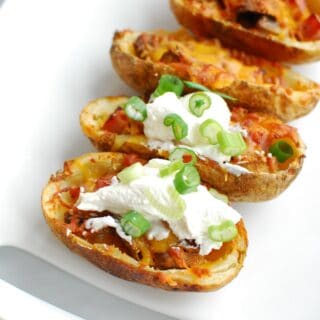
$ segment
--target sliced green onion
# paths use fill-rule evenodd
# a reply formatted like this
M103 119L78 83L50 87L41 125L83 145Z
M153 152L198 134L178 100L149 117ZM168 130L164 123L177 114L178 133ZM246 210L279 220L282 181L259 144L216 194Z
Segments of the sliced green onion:
M169 158L170 161L182 160L184 163L191 164L195 164L197 160L197 157L195 153L191 150L186 148L178 147L177 147L170 153Z
M165 126L172 126L172 128L175 139L179 141L180 140L184 138L188 135L188 126L182 118L177 114L168 114L164 119L164 121L163 122Z
M221 151L225 154L231 156L236 156L241 154L245 151L247 147L245 142L240 132L227 132L223 130L217 133L217 140L220 146Z
M151 97L153 99L162 95L167 92L171 92L175 93L178 97L182 94L184 87L183 81L179 78L175 76L167 74L163 75L162 75L158 83L158 85Z
M181 169L184 165L184 163L180 160L176 160L165 167L160 169L159 175L161 176L159 177L164 177L170 175L175 172Z
M168 218L172 220L178 220L182 218L183 217L186 206L185 202L180 195L175 189L173 186L169 186L167 190L168 191L169 201L170 204L166 203L165 204L161 202L159 198L155 196L154 195L149 189L145 190L145 194L151 205Z
M196 191L197 187L200 183L200 176L196 168L192 165L186 165L177 173L174 179L174 185L177 191L181 194L185 194Z
M290 144L283 140L280 140L271 145L269 152L281 163L283 163L294 155L294 151L292 146Z
M142 236L145 233L151 228L151 223L140 213L136 211L132 210L128 212L121 218L121 219L120 223L125 233L135 238Z
M216 121L212 119L208 119L202 123L199 128L200 132L200 133L203 137L207 138L210 144L215 144L218 142L217 137L218 132L222 131L223 129L221 125Z
M209 109L211 105L211 101L210 97L206 94L202 92L198 93L193 93L189 100L189 109L192 114L198 117L201 117L203 114L205 110Z
M137 162L128 167L127 167L117 174L118 177L121 182L127 184L136 179L140 177L143 173L143 167L141 163L139 162Z
M236 226L232 221L228 220L227 220L218 225L213 225L209 226L208 231L209 238L214 241L221 242L226 242L230 241L236 237L238 233L237 227Z
M124 109L129 118L133 119L137 121L144 121L147 117L147 110L146 105L143 100L136 96L133 96L127 101L124 107Z
M232 97L228 95L217 91L211 90L205 86L202 85L194 82L188 81L184 81L185 86L186 86L191 89L199 91L205 91L212 92L227 100L236 101L239 99Z
M229 202L229 200L227 196L219 192L215 189L214 188L210 188L209 191L211 195L217 199L222 201L228 204Z

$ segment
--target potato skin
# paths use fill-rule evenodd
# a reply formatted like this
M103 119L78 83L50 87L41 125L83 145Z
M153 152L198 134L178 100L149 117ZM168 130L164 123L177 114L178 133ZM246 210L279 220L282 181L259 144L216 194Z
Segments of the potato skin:
M170 6L179 23L196 34L206 37L215 37L220 39L225 45L245 51L251 54L258 55L274 61L288 62L297 64L302 63L316 61L320 59L320 41L306 42L301 42L289 39L279 40L267 34L266 35L259 32L247 29L238 24L228 21L217 20L194 12L192 7L186 5L184 0L170 0Z
M318 85L311 81L301 76L287 68L283 67L283 71L293 82L302 83L306 89L302 91L294 90L294 88L289 90L281 86L265 86L236 79L232 84L218 90L237 98L237 104L250 110L267 112L275 115L285 122L304 116L313 110L319 100L320 94L320 89ZM114 68L122 79L131 87L142 94L148 94L154 91L162 74L173 74L185 80L192 80L189 73L165 64L141 59L135 55L132 46L135 40L141 34L129 30L126 30L115 33L110 53ZM201 83L210 88L214 89L210 83Z
M246 201L255 202L273 199L285 190L297 176L301 169L305 157L301 155L289 165L288 169L279 171L272 173L268 173L260 171L259 161L256 161L255 171L253 171L249 174L243 174L238 177L222 169L217 163L208 160L198 159L197 166L199 172L202 180L228 196L231 201ZM94 115L104 114L109 116L115 110L116 106L122 104L127 98L122 96L120 97L107 97L96 100L90 103L85 107L80 116L80 123L83 131L99 151L112 151L130 153L136 153L143 157L148 159L156 157L168 158L168 152L159 150L151 150L148 146L146 137L142 135L120 135L102 130L94 119Z
M54 234L71 250L82 256L100 268L109 273L125 280L133 281L154 287L174 291L210 291L218 289L232 280L239 272L243 265L248 244L246 229L242 220L237 224L238 230L238 235L233 241L232 251L207 266L199 266L199 268L206 271L207 275L200 277L190 269L178 269L160 270L147 266L139 265L139 262L123 253L117 248L111 245L106 246L99 244L91 244L68 231L67 226L57 213L60 209L50 203L53 195L59 189L59 185L65 187L67 182L67 178L74 174L78 174L73 167L74 160L69 160L66 164L63 172L59 172L51 177L42 194L42 208L45 219ZM115 167L109 170L116 173L119 170L123 155L118 153L93 153L86 154L78 158L84 163L93 159L106 160L107 165Z

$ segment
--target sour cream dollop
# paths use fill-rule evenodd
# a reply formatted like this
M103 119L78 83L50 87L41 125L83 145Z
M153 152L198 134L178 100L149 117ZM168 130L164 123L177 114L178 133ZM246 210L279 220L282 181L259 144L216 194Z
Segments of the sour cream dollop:
M193 94L189 94L180 98L170 91L154 99L154 101L147 104L148 115L144 123L144 133L148 140L149 147L153 149L160 149L168 151L172 151L176 145L189 148L202 157L208 158L217 162L228 171L235 175L239 175L249 173L247 169L230 163L231 157L222 153L217 145L213 145L209 144L207 139L200 134L200 125L205 121L209 119L213 119L219 123L224 130L229 131L238 131L245 136L247 132L239 126L230 126L231 113L224 99L218 95L211 92L205 92L211 101L211 106L199 117L192 114L189 109L189 101ZM171 127L167 127L163 123L166 116L173 113L179 115L188 126L188 135L180 141L176 141ZM225 166L226 162L229 165Z
M168 187L173 185L174 174L163 178L159 176L160 168L170 163L169 161L161 159L152 159L143 168L143 175L127 184L120 182L101 188L94 192L81 192L79 198L77 205L78 209L82 210L102 212L107 211L119 216L119 218L130 210L136 210L152 223L152 227L146 237L161 240L169 235L162 222L167 222L172 232L181 240L194 240L200 248L200 255L206 255L213 249L220 249L222 242L217 242L210 239L208 235L208 227L211 225L217 225L226 220L230 220L236 224L242 217L232 208L222 201L217 199L203 186L198 186L197 191L182 195L180 195L185 203L185 209L182 218L178 220L172 219L162 212L149 201L146 195L151 193L154 198L159 200L163 206L170 208L175 206L174 200L169 194ZM130 240L119 231L119 226L113 221L102 217L100 218L93 218L86 221L87 228L102 228L104 223L108 226L114 225L120 237L124 238L127 242Z

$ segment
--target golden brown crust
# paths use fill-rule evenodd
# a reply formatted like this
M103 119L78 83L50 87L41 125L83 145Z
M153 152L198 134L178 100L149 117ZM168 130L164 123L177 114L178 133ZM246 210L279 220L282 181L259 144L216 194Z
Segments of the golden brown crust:
M296 177L302 168L304 156L300 154L289 166L287 170L279 170L273 173L263 171L264 165L257 157L255 163L255 167L250 169L251 173L238 176L224 170L216 163L212 161L199 159L197 163L197 167L203 180L221 192L227 195L231 201L262 201L271 199L277 196L287 188ZM82 112L80 117L80 121L82 129L85 134L100 151L113 151L129 153L136 153L145 158L161 157L168 158L168 152L159 150L153 150L148 147L146 136L140 135L124 135L112 133L101 129L101 125L114 111L117 107L125 102L127 98L123 97L102 98L89 103ZM100 122L95 119L101 118ZM303 148L303 142L300 143Z
M277 66L282 69L283 77L287 78L290 87L286 88L279 85L275 86L268 84L263 85L238 79L234 79L232 83L218 88L211 82L210 71L202 71L204 75L203 77L202 84L212 89L216 89L239 99L236 103L250 110L257 110L263 112L268 112L276 115L284 121L289 121L307 114L313 109L318 101L320 95L319 86L315 83L299 75L288 68ZM189 68L180 69L173 64L167 64L153 61L149 59L144 60L137 56L133 47L134 43L141 33L134 32L129 30L124 30L115 34L112 47L110 52L114 68L122 79L130 86L142 94L153 92L157 85L159 79L162 74L174 74L185 80L189 80L193 81L193 71Z
M113 153L94 153L84 155L74 160L67 161L63 172L59 172L50 179L42 194L42 207L44 216L53 233L71 250L81 255L102 269L125 280L134 281L151 286L168 290L185 291L204 291L215 290L225 285L233 279L239 272L242 267L248 244L246 231L242 220L237 224L238 230L238 236L234 239L231 251L217 260L206 264L199 266L198 274L191 269L178 269L160 270L147 266L140 265L139 262L121 251L112 245L92 244L75 235L68 229L63 219L63 208L56 203L52 201L54 194L58 191L67 186L77 186L91 178L80 174L77 166L79 162L84 166L88 164L93 169L95 165L94 161L105 164L105 172L112 172L116 173L120 169L123 158L123 154ZM200 271L204 271L202 277Z
M304 42L288 39L280 40L270 34L266 34L242 27L240 24L225 20L215 19L200 13L193 6L187 5L185 0L170 0L171 8L179 23L192 31L196 34L207 37L218 37L225 45L244 50L252 54L259 55L271 60L294 63L302 63L320 60L320 41Z

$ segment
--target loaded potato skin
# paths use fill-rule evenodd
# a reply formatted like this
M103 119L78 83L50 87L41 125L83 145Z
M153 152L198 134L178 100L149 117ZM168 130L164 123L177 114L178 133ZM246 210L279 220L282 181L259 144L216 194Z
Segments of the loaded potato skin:
M79 195L75 190L84 189L89 192L101 188L98 181L102 178L105 182L107 178L113 176L123 169L125 165L134 161L145 163L143 159L119 153L106 152L86 154L75 159L64 162L64 169L52 175L42 194L42 207L45 219L53 232L69 249L84 257L102 269L120 278L167 290L182 291L205 291L216 290L231 281L239 272L242 267L248 244L246 231L242 219L237 224L237 236L231 241L226 243L220 250L215 250L207 256L200 256L192 249L179 249L176 238L172 236L165 241L148 241L144 237L136 238L131 246L123 241L110 227L95 233L87 232L83 227L83 222L86 218L106 213L84 212L74 209ZM155 258L165 250L169 250L169 258ZM187 259L181 264L182 259Z
M252 0L248 1L218 0L211 1L191 0L170 0L171 7L179 23L196 34L206 37L217 37L226 45L235 48L276 61L295 63L301 63L319 60L320 56L320 38L319 34L320 26L317 22L317 10L316 6L311 0L309 5L304 0L276 1L268 1ZM304 32L312 19L314 22L312 28L312 32Z
M241 156L232 158L231 162L240 165L249 170L250 174L235 175L223 169L217 162L203 157L199 158L196 165L203 181L207 183L228 196L231 201L260 201L272 199L285 190L296 177L302 168L304 157L304 145L295 129L283 123L278 119L270 115L258 113L250 113L245 109L238 107L232 109L231 117L233 124L239 124L249 132L246 140L248 147L247 151ZM84 133L100 151L113 151L138 154L142 158L148 159L156 157L168 158L169 153L165 150L151 148L148 144L148 140L143 132L143 123L129 119L127 124L122 133L110 131L110 120L114 122L114 115L124 112L122 108L129 97L119 96L121 97L106 97L90 102L83 110L80 117L81 126ZM279 163L268 151L268 147L280 139L294 142L295 155L285 163Z
M128 29L115 33L110 53L114 68L122 79L130 86L142 94L150 94L156 88L159 78L164 74L176 75L182 79L197 82L213 90L218 90L236 98L238 104L250 110L272 113L284 121L289 121L307 114L312 111L319 99L320 94L319 85L303 77L286 67L240 51L223 47L217 39L196 38L184 30L173 32L160 31L156 32L135 32Z

